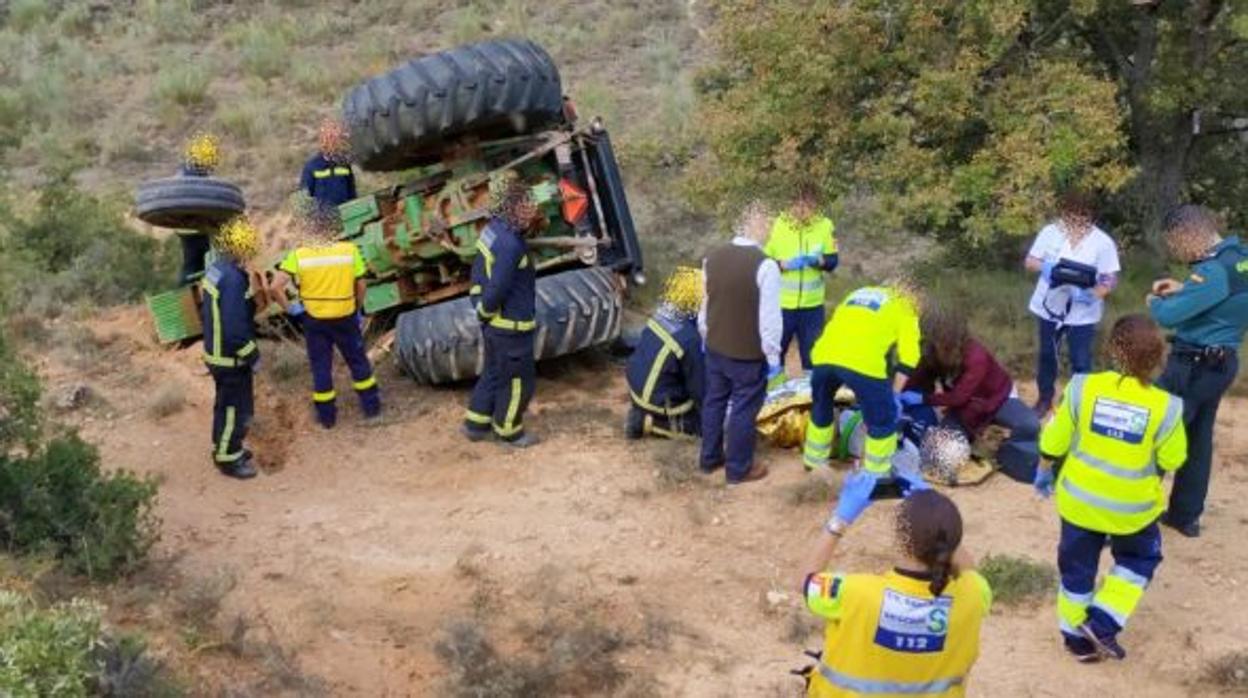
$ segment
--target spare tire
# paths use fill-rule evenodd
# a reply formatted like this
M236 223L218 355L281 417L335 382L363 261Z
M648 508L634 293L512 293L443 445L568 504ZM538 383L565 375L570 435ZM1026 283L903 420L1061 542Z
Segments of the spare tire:
M445 144L469 134L485 139L532 133L563 120L563 96L559 73L551 57L538 44L527 40L507 39L466 45L411 61L387 73L368 80L352 89L343 100L343 118L349 129L356 161L363 169L375 171L401 170L438 161Z
M622 316L622 292L612 271L596 267L563 272L538 279L536 312L537 332L535 353L538 360L566 355L586 348L611 342L619 336ZM480 374L483 362L480 325L469 299L464 297L402 313L397 320L396 345L398 361L403 370L421 383L440 384L474 378Z
M200 230L218 227L233 218L243 213L246 207L243 195L239 187L230 182L212 177L177 176L148 181L139 185L136 196L136 214L141 220L155 226L167 228Z

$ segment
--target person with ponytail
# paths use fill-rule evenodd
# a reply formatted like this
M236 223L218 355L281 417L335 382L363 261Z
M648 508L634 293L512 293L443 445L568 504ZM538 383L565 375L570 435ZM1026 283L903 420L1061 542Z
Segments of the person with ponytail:
M1117 638L1137 606L1162 559L1158 520L1166 506L1161 474L1179 469L1186 459L1187 447L1182 400L1152 384L1165 353L1165 343L1157 324L1141 314L1121 318L1112 329L1108 349L1116 370L1074 377L1066 389L1061 403L1041 433L1040 448L1043 458L1060 461L1060 474L1055 478L1053 469L1042 463L1035 480L1036 490L1046 498L1055 492L1061 526L1058 561L1061 582L1057 603L1059 625L1067 650L1081 662L1126 658L1126 653ZM1099 561L1104 546L1109 545L1115 563L1099 589L1095 588Z
M883 574L841 574L827 569L840 540L867 504L847 507L843 498L824 528L806 568L802 591L809 611L826 620L825 642L818 666L808 671L808 696L815 698L880 695L964 696L970 672L978 656L981 624L991 608L992 592L985 578L974 570L974 560L962 545L963 527L960 511L948 497L934 490L913 491L898 507L895 522L895 569Z

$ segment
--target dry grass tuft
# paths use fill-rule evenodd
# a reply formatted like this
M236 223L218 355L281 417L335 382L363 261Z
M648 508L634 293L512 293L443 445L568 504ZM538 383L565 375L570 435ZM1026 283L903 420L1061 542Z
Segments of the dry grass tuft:
M1052 593L1056 589L1057 571L1053 565L1034 561L1028 558L1005 555L989 555L979 562L978 570L987 580L993 592L994 602L1009 606L1038 600Z
M1242 695L1248 695L1248 651L1236 651L1221 656L1207 663L1202 676L1206 682L1230 693Z
M186 396L184 386L175 382L167 382L158 391L148 406L147 411L150 417L159 420L181 412L186 406Z

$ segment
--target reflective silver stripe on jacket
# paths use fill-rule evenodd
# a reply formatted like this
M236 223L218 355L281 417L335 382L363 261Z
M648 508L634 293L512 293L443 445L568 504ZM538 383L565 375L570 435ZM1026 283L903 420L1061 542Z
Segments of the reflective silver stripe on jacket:
M916 695L944 693L964 682L963 676L926 682L914 682L880 681L856 678L838 672L825 664L820 664L819 671L822 676L833 685L846 690L866 694L895 694Z
M1069 478L1062 478L1061 485L1070 495L1092 506L1124 514L1136 514L1149 512L1156 506L1156 502L1134 503L1128 503L1110 500L1089 492L1071 483Z
M1132 469L1119 467L1079 449L1076 441L1072 451L1072 456L1091 468L1112 476L1130 480L1139 480L1157 476L1158 474L1155 463L1151 462L1143 469Z

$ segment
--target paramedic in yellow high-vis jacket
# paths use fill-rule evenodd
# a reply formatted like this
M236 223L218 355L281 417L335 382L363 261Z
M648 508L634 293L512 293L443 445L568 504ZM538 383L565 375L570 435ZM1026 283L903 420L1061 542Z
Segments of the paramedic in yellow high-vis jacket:
M807 695L813 698L841 698L853 696L964 696L970 672L979 654L980 629L992 603L992 593L985 578L973 569L972 557L962 548L962 520L955 503L934 490L916 491L900 503L895 521L897 566L885 574L843 574L826 571L828 564L844 531L870 502L868 486L857 495L843 496L822 534L809 564L803 588L809 611L826 620L825 641L819 664L809 669Z
M1056 483L1052 469L1042 466L1036 475L1036 489L1045 497L1055 491L1061 527L1058 561L1061 583L1057 604L1060 628L1067 648L1080 662L1125 658L1125 651L1116 639L1135 609L1161 561L1161 536L1157 522L1166 504L1160 475L1181 467L1188 453L1181 400L1151 384L1165 354L1165 344L1157 324L1140 314L1121 318L1113 328L1108 347L1117 370L1075 376L1066 388L1062 402L1041 434L1040 451L1048 459L1062 459ZM1107 543L1115 562L1099 589L1095 588L1099 558Z

